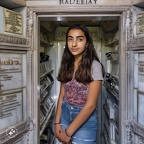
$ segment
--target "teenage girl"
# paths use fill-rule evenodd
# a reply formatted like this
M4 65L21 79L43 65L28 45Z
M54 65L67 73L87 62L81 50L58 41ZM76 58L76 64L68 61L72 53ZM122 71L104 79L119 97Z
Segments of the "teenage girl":
M98 131L98 122L96 108L98 97L100 91L101 85L103 78L103 67L99 60L94 47L91 35L87 27L77 24L73 24L68 30L66 36L66 43L62 59L61 65L57 79L61 82L59 95L56 112L55 121L54 123L55 135L60 142L68 144L70 141L74 144L96 144L96 139Z

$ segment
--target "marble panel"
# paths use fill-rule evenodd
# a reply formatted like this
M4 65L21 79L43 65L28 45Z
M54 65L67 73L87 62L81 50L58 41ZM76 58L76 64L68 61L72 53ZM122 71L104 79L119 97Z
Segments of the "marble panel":
M138 96L138 123L144 126L144 109L143 111L144 107L144 94L139 93Z
M23 121L27 118L27 101L26 82L26 54L23 52L14 52L12 54L9 50L9 52L7 52L4 51L0 53L0 132L9 127L12 126L16 125Z
M10 90L20 88L22 87L22 55L20 54L21 55L16 54L12 54L0 53L0 85L1 83L0 88L1 94L3 91Z
M22 106L23 108L22 100L23 102L22 97L22 92L16 92L18 93L9 94L1 96L0 97L0 131L2 131L4 129L9 127L10 126L20 123L22 121L23 117Z

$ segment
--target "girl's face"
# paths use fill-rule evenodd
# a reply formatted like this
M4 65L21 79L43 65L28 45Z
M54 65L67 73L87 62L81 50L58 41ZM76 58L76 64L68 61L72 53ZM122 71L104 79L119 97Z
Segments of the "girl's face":
M68 47L70 51L72 54L72 55L77 56L82 56L82 54L85 48L86 44L86 38L83 31L79 29L71 29L68 33L67 41Z

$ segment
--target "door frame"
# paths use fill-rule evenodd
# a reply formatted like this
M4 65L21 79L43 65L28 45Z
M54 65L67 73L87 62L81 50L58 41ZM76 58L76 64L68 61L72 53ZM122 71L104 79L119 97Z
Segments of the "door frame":
M132 29L131 20L132 22L132 15L130 12L130 6L91 6L93 5L85 7L85 6L49 6L32 7L28 7L27 12L27 36L28 42L31 47L32 48L30 48L33 54L33 73L32 77L33 81L33 93L34 105L31 106L31 110L33 114L31 117L34 121L34 128L33 135L34 135L33 139L35 144L39 144L39 127L38 112L39 114L38 108L40 100L40 91L38 88L40 84L39 79L39 61L38 63L39 58L38 53L39 55L39 38L38 33L40 28L39 27L39 18L48 17L69 16L73 16L73 17L79 14L81 16L96 16L94 17L101 16L107 16L105 17L114 16L119 16L119 30L120 34L119 53L120 51L119 60L120 67L119 74L119 78L120 82L119 89L119 101L120 99L119 106L120 111L119 114L119 118L120 139L120 143L125 144L129 143L128 142L126 123L128 120L127 111L128 113L128 108L127 103L128 105L127 88L127 57L126 52L128 43L132 38L130 34Z

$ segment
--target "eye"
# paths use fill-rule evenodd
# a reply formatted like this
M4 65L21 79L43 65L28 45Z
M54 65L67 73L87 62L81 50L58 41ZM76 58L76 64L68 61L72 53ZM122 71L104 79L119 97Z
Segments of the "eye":
M71 40L72 42L72 37L71 39L70 37L66 40L70 42Z
M83 41L83 38L78 38L79 43L80 42Z

